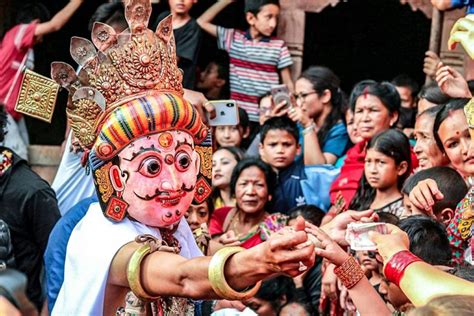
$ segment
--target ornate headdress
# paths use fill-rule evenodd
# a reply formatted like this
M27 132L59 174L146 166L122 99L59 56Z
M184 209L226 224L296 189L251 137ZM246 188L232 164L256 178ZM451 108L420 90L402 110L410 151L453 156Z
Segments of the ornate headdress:
M77 37L71 39L70 51L73 59L79 64L80 69L77 74L73 67L63 62L53 62L51 66L51 76L57 84L43 83L46 78L27 72L24 78L16 110L49 121L55 100L54 94L58 85L69 91L69 99L66 111L70 124L75 136L84 148L90 150L89 161L98 190L99 199L109 212L114 194L104 181L104 174L107 163L125 146L135 139L144 135L170 129L185 130L193 136L197 150L201 156L201 171L196 187L195 202L200 203L210 194L210 161L212 153L207 129L195 108L183 98L182 74L177 65L176 52L171 15L162 20L154 33L147 28L151 12L150 0L128 0L125 5L125 15L129 28L118 35L111 26L98 22L94 23L92 31L92 41ZM38 94L38 81L43 88L42 94ZM108 216L116 219L124 215L117 216Z

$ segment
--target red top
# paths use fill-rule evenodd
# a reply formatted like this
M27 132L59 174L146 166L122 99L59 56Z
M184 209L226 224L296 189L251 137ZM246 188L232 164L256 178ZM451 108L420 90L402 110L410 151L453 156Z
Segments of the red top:
M14 27L6 33L0 45L0 102L4 103L10 89L14 82L16 74L21 64L28 52L34 45L34 36L37 23L33 22L29 24L21 24ZM6 110L15 120L19 120L21 118L21 114L14 111L23 76L23 74L20 74L14 86L10 96L6 103Z
M267 240L272 233L280 230L287 224L288 216L279 213L275 213L268 216L259 224L257 228L249 232L244 236L238 239L241 241L240 246L247 249L251 248ZM227 206L216 209L213 213L209 225L209 232L212 237L225 233L226 231L224 224L228 216L234 216L230 214L234 207Z
M358 143L348 150L347 156L341 169L341 173L333 183L330 189L330 196L331 204L336 205L341 203L345 203L343 208L347 210L348 207L351 201L359 187L360 182L364 169L367 141L363 141ZM418 166L418 161L412 148L410 146L411 156L411 166L410 175Z

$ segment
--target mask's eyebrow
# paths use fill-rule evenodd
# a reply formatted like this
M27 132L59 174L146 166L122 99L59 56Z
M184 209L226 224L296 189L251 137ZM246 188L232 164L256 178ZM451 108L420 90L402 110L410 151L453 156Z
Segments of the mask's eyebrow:
M150 147L140 147L139 151L135 152L132 153L131 158L127 159L128 158L122 158L127 161L132 161L139 155L145 152L149 151L153 151L161 154L161 151L152 144Z
M175 147L175 152L180 146L184 145L188 145L193 151L194 148L192 144L188 142L187 138L184 138L184 141L182 142L178 140L177 139L177 143Z

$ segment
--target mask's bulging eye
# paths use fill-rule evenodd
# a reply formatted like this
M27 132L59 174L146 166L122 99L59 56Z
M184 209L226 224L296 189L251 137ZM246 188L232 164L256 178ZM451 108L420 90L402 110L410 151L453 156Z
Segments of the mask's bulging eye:
M144 159L141 164L139 170L139 172L143 175L147 177L153 177L157 176L160 172L162 168L161 167L161 162L158 158L154 157L149 157L145 159Z
M178 152L175 157L175 163L177 170L182 171L184 171L188 169L191 163L191 158L188 153L184 152Z

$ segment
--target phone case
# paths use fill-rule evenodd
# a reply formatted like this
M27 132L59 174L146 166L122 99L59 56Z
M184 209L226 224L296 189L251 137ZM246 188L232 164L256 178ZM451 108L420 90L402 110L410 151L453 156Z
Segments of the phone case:
M216 110L216 117L212 119L209 117L209 113L206 113L208 120L210 126L234 126L239 124L239 113L237 103L233 100L218 100L214 101L208 101L213 105Z

